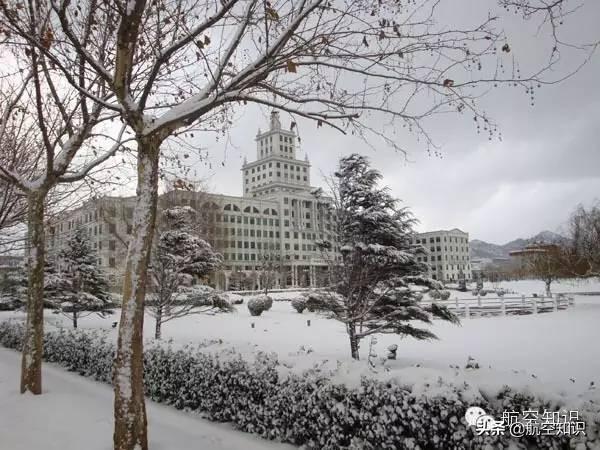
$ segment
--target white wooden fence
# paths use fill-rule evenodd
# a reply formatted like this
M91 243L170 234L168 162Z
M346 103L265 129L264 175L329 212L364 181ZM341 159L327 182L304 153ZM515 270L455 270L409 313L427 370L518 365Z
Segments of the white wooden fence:
M563 310L574 305L574 297L562 295L555 295L551 297L540 296L536 297L528 297L524 295L520 296L484 297L479 296L474 298L462 299L436 300L435 304L442 304L446 306L457 315L462 317L469 318L475 316L498 315L512 315L535 314L546 312L555 312L559 310Z

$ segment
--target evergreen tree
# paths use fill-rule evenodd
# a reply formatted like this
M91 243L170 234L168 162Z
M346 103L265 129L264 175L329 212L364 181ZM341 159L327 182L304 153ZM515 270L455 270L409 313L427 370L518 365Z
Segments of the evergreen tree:
M109 289L106 279L97 264L97 255L91 247L85 228L78 226L67 242L66 248L59 253L58 260L60 269L57 273L50 264L45 274L46 300L59 311L71 317L75 329L78 325L78 319L82 317L83 313L96 313L103 315L112 313Z
M388 188L378 186L382 174L370 167L368 159L357 153L341 159L339 167L331 182L335 221L334 240L318 243L330 265L333 283L327 290L309 294L309 301L318 310L329 313L333 318L345 323L349 337L352 357L359 360L359 342L363 338L376 333L392 333L411 336L420 339L431 339L436 337L431 331L415 327L413 321L430 323L433 316L456 323L458 318L443 306L420 303L419 289L442 289L439 283L424 276L427 270L425 264L418 261L416 257L424 251L421 247L412 244L414 219L408 208L398 208L398 200L392 197Z
M160 235L157 243L153 251L150 274L153 294L148 300L148 309L155 319L155 338L160 340L162 324L170 320L194 313L202 313L215 309L228 311L232 308L225 302L211 289L197 289L190 293L181 288L186 284L191 284L192 279L205 277L219 267L223 261L221 255L213 249L211 245L197 235L193 229L195 211L189 207L174 207L164 211L163 215L165 230Z

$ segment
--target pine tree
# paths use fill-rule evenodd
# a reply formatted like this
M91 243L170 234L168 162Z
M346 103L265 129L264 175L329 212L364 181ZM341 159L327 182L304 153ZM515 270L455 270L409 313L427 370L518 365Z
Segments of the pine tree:
M431 331L415 327L413 321L430 323L433 316L456 323L458 318L444 307L436 304L427 305L420 302L419 289L442 289L439 283L424 276L427 270L425 264L418 261L416 257L424 251L421 247L412 244L413 228L415 220L408 208L398 208L398 200L392 197L388 188L378 186L382 174L370 167L368 159L358 154L353 154L340 160L339 169L334 175L331 185L336 223L334 241L322 241L318 243L330 265L333 283L327 290L309 294L309 301L317 309L328 313L334 318L345 323L349 337L352 357L359 360L359 341L365 337L378 333L392 333L411 336L420 339L431 339L436 337Z
M78 327L78 319L82 317L82 313L95 313L104 315L112 313L109 289L106 279L97 264L97 255L91 247L85 228L78 226L67 242L66 248L58 254L59 271L55 273L54 268L49 265L45 275L45 290L47 290L46 299L59 311L71 317L74 329Z
M215 309L227 311L232 309L226 302L222 302L220 297L211 289L198 289L193 292L183 292L182 286L194 278L203 278L218 268L222 262L222 256L213 249L211 245L197 235L192 228L195 221L195 211L189 207L174 207L164 211L163 218L167 229L160 234L157 244L153 250L150 274L153 294L148 300L147 308L155 319L155 338L160 340L162 324L170 320L194 313L202 313Z

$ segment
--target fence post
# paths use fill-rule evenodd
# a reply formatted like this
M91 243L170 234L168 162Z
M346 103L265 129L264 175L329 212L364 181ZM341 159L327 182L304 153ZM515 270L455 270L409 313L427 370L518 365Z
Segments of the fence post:
M481 297L478 293L478 314L481 318L482 314L482 310Z
M553 311L556 312L558 311L558 297L556 294L553 298Z
M465 317L468 319L470 319L470 311L469 304L467 303L465 303Z
M459 306L459 302L458 298L455 299L456 306L456 310L458 313Z
M506 316L506 307L504 297L501 297L501 305L502 315L505 316Z
M533 297L533 314L537 314L538 312L537 302L537 298L535 297Z
M525 295L521 295L521 303L524 308L525 302Z

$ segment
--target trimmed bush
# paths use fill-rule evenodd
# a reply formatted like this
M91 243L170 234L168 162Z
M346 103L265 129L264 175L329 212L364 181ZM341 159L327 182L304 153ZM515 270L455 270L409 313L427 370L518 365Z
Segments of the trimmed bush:
M298 313L302 313L306 307L306 299L302 297L298 297L291 300L291 305Z
M247 306L252 316L259 316L265 311L271 309L273 302L272 298L266 295L257 295L259 296L250 297L247 303Z
M441 294L440 291L436 290L432 290L430 291L429 292L429 297L434 300L437 300L441 298Z
M447 384L440 378L434 387L435 396L414 393L409 389L394 382L383 382L364 377L357 388L333 384L318 370L284 376L279 375L279 362L273 354L259 353L253 361L246 361L234 349L216 354L202 352L200 347L186 347L176 350L167 345L156 343L144 349L144 379L146 395L154 401L197 412L214 421L231 422L235 427L268 439L288 442L309 449L335 450L340 449L447 449L460 450L490 448L538 448L551 449L600 448L598 406L589 402L578 409L586 421L586 435L577 437L547 435L525 436L514 440L509 433L496 436L477 436L472 427L467 427L463 417L469 406L480 406L493 417L501 418L503 411L559 411L563 406L506 388L495 396L474 396L467 386ZM78 373L109 384L115 347L104 332L79 330L47 332L44 337L44 359ZM8 321L0 323L0 345L19 350L23 340L23 324Z
M446 290L440 292L440 299L443 300L447 300L449 299L451 294L450 291Z

